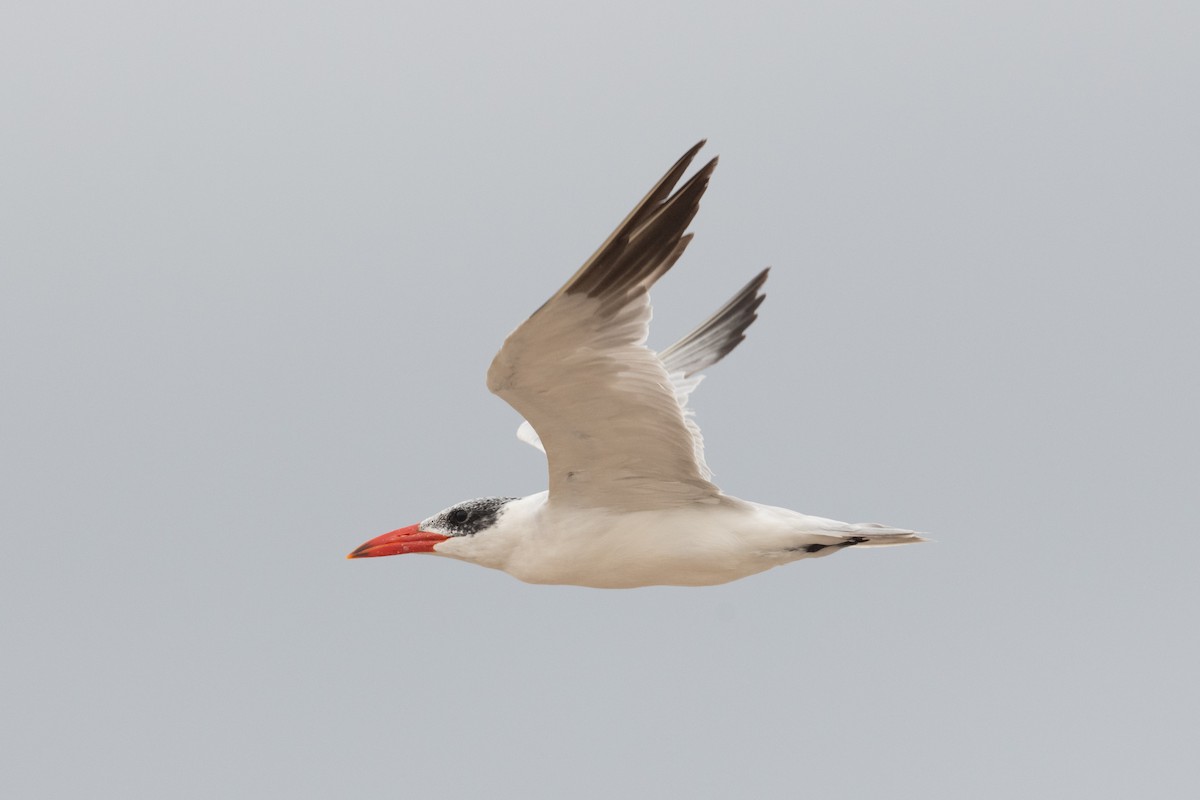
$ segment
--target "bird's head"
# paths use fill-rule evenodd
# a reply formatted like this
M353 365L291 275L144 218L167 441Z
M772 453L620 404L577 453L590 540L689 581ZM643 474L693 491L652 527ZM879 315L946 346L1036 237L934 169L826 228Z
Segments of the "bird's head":
M493 497L468 500L452 506L417 524L398 529L369 540L349 554L348 558L376 557L410 553L431 553L462 557L464 549L471 549L467 542L473 543L476 537L485 537L496 528L506 506L517 498ZM447 542L454 542L453 546L438 547Z

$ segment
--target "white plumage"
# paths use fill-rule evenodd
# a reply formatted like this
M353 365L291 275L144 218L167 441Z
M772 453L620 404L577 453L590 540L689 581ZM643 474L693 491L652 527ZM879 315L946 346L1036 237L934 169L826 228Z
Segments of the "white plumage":
M741 342L763 299L764 270L692 333L657 355L645 346L651 314L648 290L681 256L692 236L686 233L717 162L715 158L675 190L703 141L685 154L565 285L507 338L488 371L487 386L525 417L517 436L547 453L550 490L521 499L488 498L457 504L418 524L379 536L355 550L351 557L430 552L505 571L524 581L618 588L651 585L705 585L723 583L796 560L827 555L850 546L889 545L924 541L912 531L873 524L849 524L725 496L710 480L701 434L686 405L701 378L698 372L716 363Z

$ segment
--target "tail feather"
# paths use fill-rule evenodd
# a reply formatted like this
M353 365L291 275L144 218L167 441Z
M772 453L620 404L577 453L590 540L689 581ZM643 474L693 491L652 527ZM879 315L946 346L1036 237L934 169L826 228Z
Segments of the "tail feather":
M848 526L845 539L848 544L865 547L876 546L885 546L925 542L929 540L921 536L920 532L892 527L876 523L862 523Z

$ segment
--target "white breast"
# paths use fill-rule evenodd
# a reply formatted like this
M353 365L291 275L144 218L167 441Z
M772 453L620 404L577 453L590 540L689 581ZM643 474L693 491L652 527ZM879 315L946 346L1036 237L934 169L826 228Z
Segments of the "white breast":
M838 540L838 536L820 534L824 520L724 497L687 507L664 510L629 512L562 509L547 505L545 492L510 503L494 528L472 537L439 544L437 553L502 570L529 583L584 585L599 588L624 588L653 585L695 586L720 584L751 575L790 561L813 556L803 549L808 542Z

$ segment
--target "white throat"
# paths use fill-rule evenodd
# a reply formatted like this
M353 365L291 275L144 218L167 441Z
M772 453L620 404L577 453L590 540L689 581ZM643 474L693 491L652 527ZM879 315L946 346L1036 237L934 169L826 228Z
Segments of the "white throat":
M503 506L493 525L470 536L453 537L436 545L433 552L440 555L507 572L514 556L540 526L540 521L549 493L544 491L539 493L512 501Z

